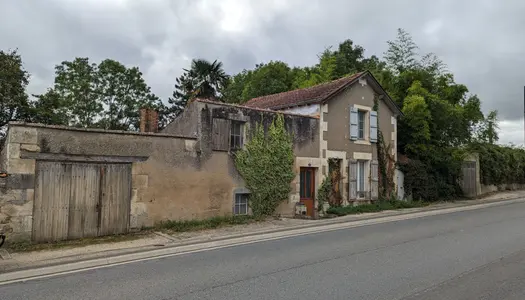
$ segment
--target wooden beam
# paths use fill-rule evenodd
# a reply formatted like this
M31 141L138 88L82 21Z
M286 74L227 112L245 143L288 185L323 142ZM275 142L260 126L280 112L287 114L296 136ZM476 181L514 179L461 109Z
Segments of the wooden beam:
M146 156L112 156L90 155L65 154L61 153L40 153L21 150L20 158L25 159L31 159L51 161L78 162L108 163L129 163L146 161L150 157Z

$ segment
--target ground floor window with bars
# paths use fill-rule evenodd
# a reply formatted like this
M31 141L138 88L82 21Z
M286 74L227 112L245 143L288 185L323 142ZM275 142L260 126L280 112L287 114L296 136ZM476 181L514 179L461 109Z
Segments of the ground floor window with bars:
M249 194L243 193L239 193L235 195L234 212L233 210L234 215L247 215L248 213L248 207Z
M362 199L366 197L366 191L365 186L366 186L365 182L366 178L366 171L365 173L366 165L367 161L363 160L358 160L357 165L357 197Z

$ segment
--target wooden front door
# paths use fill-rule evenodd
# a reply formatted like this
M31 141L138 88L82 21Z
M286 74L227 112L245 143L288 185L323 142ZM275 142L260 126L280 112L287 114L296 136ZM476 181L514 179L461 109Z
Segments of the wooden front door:
M315 216L315 168L300 168L300 201L306 206L307 210L307 215L313 217Z

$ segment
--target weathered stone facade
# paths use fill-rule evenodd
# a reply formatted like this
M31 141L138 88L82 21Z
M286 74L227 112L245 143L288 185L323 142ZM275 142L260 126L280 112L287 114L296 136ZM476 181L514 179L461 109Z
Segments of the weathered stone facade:
M228 151L214 151L210 145L213 116L245 118L253 127L257 122L269 126L276 113L253 110L245 110L239 107L196 102L194 107L188 108L187 113L193 115L179 131L176 126L177 120L162 133L141 133L72 128L34 124L11 123L1 155L0 165L9 176L0 180L0 231L10 233L10 239L31 239L33 227L33 202L35 198L35 182L38 175L38 161L53 161L73 163L123 163L131 165L131 200L129 226L135 228L152 225L163 220L199 219L232 214L235 192L246 192L244 184L235 167L233 159ZM294 132L294 148L298 155L318 155L318 119L293 115L285 115L286 128ZM279 213L292 216L294 203L290 199L284 202Z

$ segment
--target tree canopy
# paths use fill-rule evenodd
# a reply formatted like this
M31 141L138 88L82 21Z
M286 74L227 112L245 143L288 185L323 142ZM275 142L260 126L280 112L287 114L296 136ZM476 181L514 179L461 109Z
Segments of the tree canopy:
M387 42L387 49L382 57L367 56L364 48L348 38L335 46L326 48L317 55L317 62L310 66L291 66L283 61L271 61L257 64L253 69L245 69L236 74L227 75L221 62L217 60L194 59L178 78L173 78L174 88L173 96L166 100L166 105L152 93L138 68L126 66L115 60L107 59L97 64L81 57L56 65L54 84L43 93L29 98L26 92L29 76L17 51L0 51L0 127L4 128L8 121L18 119L49 124L63 124L72 126L127 130L138 130L139 112L140 107L148 106L160 110L163 122L178 115L194 97L200 97L241 104L253 98L300 88L305 88L337 79L360 71L369 70L401 109L405 115L398 121L398 153L408 156L413 163L404 166L409 184L425 188L414 188L415 197L433 199L450 197L457 194L457 180L460 176L459 168L462 151L470 144L495 144L498 140L498 121L497 110L484 115L481 110L481 100L477 95L471 94L466 86L457 82L443 61L433 53L421 53L419 48L408 32L399 28L395 39Z
M29 105L28 96L26 93L26 88L29 82L29 73L24 69L22 59L17 50L5 51L0 51L0 121L1 135L5 135L5 127L9 121L25 118L28 112Z
M63 124L79 127L93 127L117 130L138 130L139 124L139 109L144 106L163 110L163 105L160 99L153 94L143 78L140 70L136 67L127 67L115 60L107 59L98 64L90 63L88 58L77 58L72 61L65 61L55 67L55 83L45 94L35 96L37 100L33 105L36 114L35 119L40 121Z

